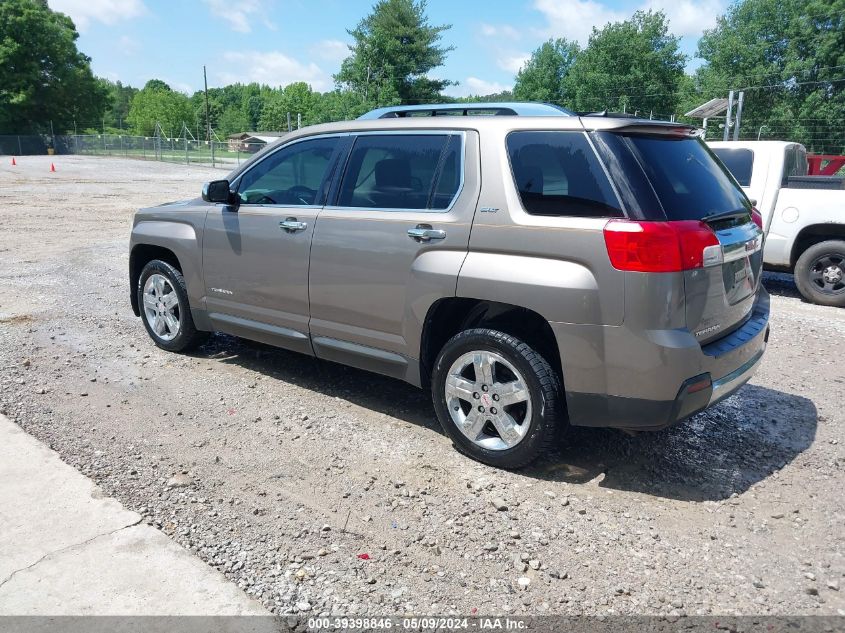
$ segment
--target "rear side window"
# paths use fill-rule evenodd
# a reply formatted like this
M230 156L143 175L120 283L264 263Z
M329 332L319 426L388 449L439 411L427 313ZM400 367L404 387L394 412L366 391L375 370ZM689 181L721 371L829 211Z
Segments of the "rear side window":
M722 162L728 169L741 186L746 187L750 186L754 157L753 152L749 149L742 148L738 149L718 148L714 148L712 151Z
M785 154L784 168L782 178L782 186L788 186L789 178L799 176L806 176L808 173L808 164L806 155L806 151L801 145L791 145L787 147Z
M550 216L621 217L623 213L617 198L597 158L584 133L572 131L522 131L509 134L507 138L507 148L515 182L524 208L528 214Z
M597 145L611 164L610 171L621 180L627 180L619 186L623 191L631 192L635 199L631 206L643 219L660 220L699 220L708 215L746 210L750 212L750 203L724 166L714 156L700 139L686 137L678 138L665 135L628 135L610 132L599 132Z
M340 189L338 205L345 207L388 209L423 209L442 210L448 208L460 186L460 154L461 140L458 135L440 134L410 134L406 135L363 135L357 138L350 155Z

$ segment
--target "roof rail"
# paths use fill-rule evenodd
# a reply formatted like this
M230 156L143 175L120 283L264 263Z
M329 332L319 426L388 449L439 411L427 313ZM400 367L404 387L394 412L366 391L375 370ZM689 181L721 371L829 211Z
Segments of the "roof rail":
M357 118L364 120L368 119L399 118L413 116L550 116L573 116L572 112L556 105L544 103L496 102L475 102L471 103L453 103L395 106L390 106L372 110Z

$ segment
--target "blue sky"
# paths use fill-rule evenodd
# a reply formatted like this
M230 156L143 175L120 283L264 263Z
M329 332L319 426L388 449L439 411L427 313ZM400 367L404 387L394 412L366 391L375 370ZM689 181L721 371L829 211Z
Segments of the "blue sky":
M189 93L202 87L202 66L207 64L209 86L255 81L275 86L303 80L322 92L333 87L332 76L348 52L349 35L345 32L369 12L374 2L355 0L48 0L51 7L72 16L80 33L79 48L91 57L95 74L140 87L150 78L160 78L175 88ZM446 92L456 95L492 93L512 87L515 74L530 52L549 37L565 37L585 43L592 27L628 17L637 9L663 9L668 15L673 32L683 37L683 51L693 57L700 32L712 26L729 3L725 0L429 0L428 13L433 24L452 23L443 43L456 46L444 66L431 74L461 82ZM692 57L688 71L700 63Z

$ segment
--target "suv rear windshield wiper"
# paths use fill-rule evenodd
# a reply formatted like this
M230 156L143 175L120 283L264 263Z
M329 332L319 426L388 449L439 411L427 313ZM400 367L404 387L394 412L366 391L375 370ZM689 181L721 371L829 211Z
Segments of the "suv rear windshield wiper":
M707 223L737 218L747 215L749 215L749 211L745 209L734 210L714 213L701 217L700 221Z

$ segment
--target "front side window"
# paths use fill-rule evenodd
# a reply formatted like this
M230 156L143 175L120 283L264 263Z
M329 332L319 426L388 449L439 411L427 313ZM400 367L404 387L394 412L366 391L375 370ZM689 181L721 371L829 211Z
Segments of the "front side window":
M516 185L524 208L528 214L550 216L609 217L619 217L623 215L619 202L591 146L582 132L568 131L523 131L510 133L507 138L507 148Z
M460 185L460 156L461 140L458 135L440 134L404 134L400 135L363 135L357 138L350 154L340 189L338 205L344 207L388 209L427 209L440 210L448 208Z
M242 204L312 205L319 204L318 199L322 185L328 171L333 153L338 143L338 137L332 137L301 141L281 149L257 164L241 176L237 191Z

